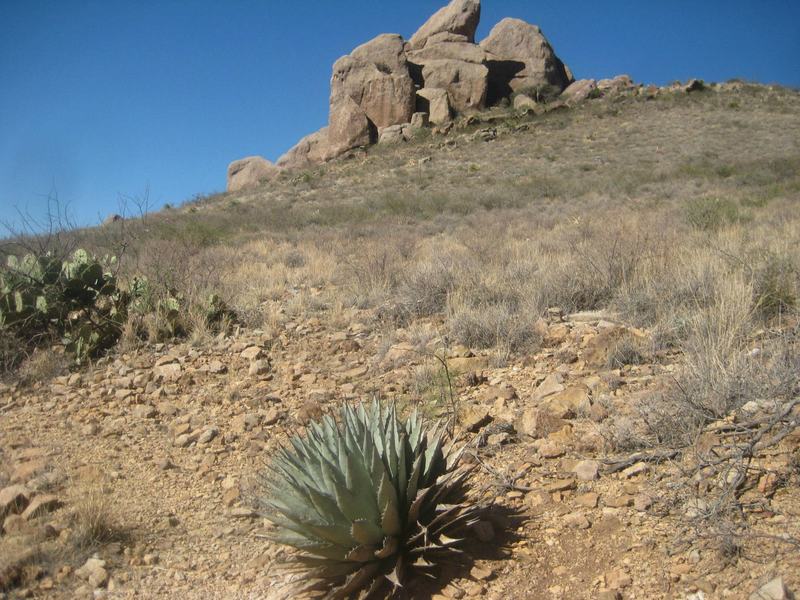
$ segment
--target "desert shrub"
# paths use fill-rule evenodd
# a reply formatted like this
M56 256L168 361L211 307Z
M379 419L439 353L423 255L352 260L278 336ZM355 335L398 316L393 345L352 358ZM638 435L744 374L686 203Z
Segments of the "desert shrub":
M755 306L760 316L768 320L785 314L797 306L798 280L798 270L790 257L772 252L766 252L755 268L753 274L753 286Z
M538 103L549 103L558 99L561 93L561 89L554 85L547 83L542 83L536 85L524 88L518 91L515 95L520 94L530 97Z
M800 344L797 330L786 331L762 342L761 347L748 351L738 351L716 356L720 363L714 364L708 360L699 365L688 365L669 389L638 404L637 410L647 427L651 443L681 446L691 444L707 424L727 416L750 401L767 402L771 410L794 397L800 388Z
M463 485L469 471L458 466L459 454L443 450L443 433L439 428L428 431L416 414L402 422L393 409L385 410L376 401L370 410L344 405L335 420L331 415L309 425L305 437L294 436L290 444L280 449L265 474L256 501L268 519L277 526L273 538L300 551L292 556L298 570L305 572L302 585L305 591L317 590L327 597L386 597L409 593L421 575L430 575L437 562L458 556L459 532L478 520L482 507L465 499Z
M75 495L75 502L73 510L70 516L71 528L70 541L77 550L83 553L89 552L109 542L125 540L126 535L115 512L115 504L100 484L88 485L83 483L79 488L80 493Z
M741 274L718 283L713 303L691 315L686 337L681 344L686 363L670 388L660 395L640 404L639 411L656 442L681 445L691 442L701 428L708 423L725 417L751 400L768 399L772 401L788 398L797 391L799 366L797 330L786 331L770 339L765 339L755 348L750 340L754 325L753 286Z
M443 254L420 262L410 267L409 271L401 276L401 282L398 288L396 297L401 309L404 313L415 317L439 314L446 308L449 296L457 286L463 285L467 266L451 254Z
M739 221L743 219L737 203L730 199L712 198L698 198L687 203L686 210L686 220L694 228L705 231L715 231Z
M643 346L642 342L630 336L625 336L610 351L607 358L607 367L611 369L618 369L628 365L638 365L646 362L645 350Z
M603 92L599 89L596 87L592 89L591 89L587 95L587 99L593 100L594 99L598 99L603 97Z
M50 380L57 376L62 375L69 370L70 362L69 357L64 353L61 347L54 348L35 348L34 351L21 362L18 372L19 379L24 383L28 384Z
M496 348L510 352L518 352L527 350L539 343L539 338L533 327L538 314L534 313L525 314L505 304L481 304L473 305L469 303L457 302L450 309L448 324L450 335L455 342L473 348Z

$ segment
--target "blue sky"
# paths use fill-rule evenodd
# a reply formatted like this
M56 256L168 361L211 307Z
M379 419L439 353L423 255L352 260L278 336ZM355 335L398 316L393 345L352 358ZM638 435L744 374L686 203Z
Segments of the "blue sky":
M326 124L330 68L335 59L381 32L397 32L407 37L445 1L309 0L180 0L0 0L0 221L15 221L17 208L39 216L44 209L44 197L53 190L80 224L90 224L118 209L118 196L142 197L147 189L153 207L224 189L227 163L237 158L255 153L274 160L303 136ZM482 39L499 19L510 15L540 25L558 53L579 79L628 73L637 81L658 84L695 77L717 82L735 77L800 87L800 3L796 0L638 0L576 1L484 0L478 38Z

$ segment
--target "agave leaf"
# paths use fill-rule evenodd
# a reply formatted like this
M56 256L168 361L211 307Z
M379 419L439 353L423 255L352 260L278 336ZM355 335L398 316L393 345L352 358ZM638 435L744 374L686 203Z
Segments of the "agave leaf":
M411 506L417 497L419 477L422 469L422 456L417 456L412 467L411 473L408 479L406 490L406 497L405 506L407 506L410 513ZM415 522L416 518L412 519L409 513L409 522Z
M416 568L428 569L436 567L437 564L426 561L424 557L420 556L411 564Z
M390 536L399 535L402 529L400 517L396 503L390 502L385 505L385 506L382 516L381 523L381 527L385 534Z
M365 545L375 545L379 543L384 539L384 535L380 527L368 520L355 520L351 526L351 537L360 544Z
M450 546L458 544L463 542L463 538L452 538L440 533L438 541L439 545L444 546Z
M358 571L354 572L346 581L342 586L334 590L330 598L342 599L350 597L355 592L363 587L373 579L379 568L378 564L374 562L369 562L363 564Z
M427 496L432 489L431 487L422 489L417 492L416 496L409 509L407 519L409 523L415 523L419 520L421 511L425 503Z
M397 563L390 573L386 574L385 577L392 583L395 588L403 588L402 584L404 567L402 555L398 559Z
M350 527L338 525L309 525L308 530L321 539L350 549L356 545L350 534Z
M377 516L372 513L374 508L372 499L366 494L354 494L343 485L337 482L334 483L336 501L341 511L351 522L360 519L374 518Z
M353 492L355 505L355 512L362 518L367 519L372 522L377 522L380 515L380 510L377 502L377 498L368 473L363 462L363 457L354 455L348 455L348 472L350 476L350 480L347 484L347 488Z
M396 438L393 431L390 429L386 434L385 454L383 458L389 472L392 482L396 485L398 482L398 462Z
M375 552L375 557L379 559L383 559L393 555L398 552L399 544L398 538L393 536L389 536L384 538L384 542L382 548Z
M384 579L379 577L373 579L370 585L359 597L364 599L377 597L377 593L381 590L385 582Z
M338 505L338 500L317 491L307 486L306 493L316 509L317 513L324 521L331 525L337 525L346 526L350 520L344 513L340 503Z
M376 547L367 545L360 545L349 551L345 557L345 560L353 562L367 562L373 560Z
M406 450L407 440L407 436L404 432L400 433L400 438L398 446L398 468L397 479L398 483L399 501L404 509L407 505L407 495L408 475L407 454Z
M434 535L441 534L442 532L460 530L469 526L478 520L477 516L474 511L467 510L463 510L453 513L447 513L448 516L437 522L432 522L429 531Z
M320 543L297 543L289 539L289 541L279 538L275 538L282 543L290 545L303 551L316 558L321 559L323 564L327 564L331 561L343 561L348 553L347 549L339 545Z
M397 512L398 502L397 493L391 480L387 472L384 470L378 490L378 505L381 509L382 513L385 512L387 506L392 505Z
M332 560L323 558L306 556L300 556L294 557L295 561L301 564L307 569L313 569L312 573L315 578L322 579L332 579L346 576L354 572L359 569L359 564L353 562L341 560ZM308 588L304 588L305 590L318 589L323 589L330 584L325 583L320 586L319 582L312 581Z

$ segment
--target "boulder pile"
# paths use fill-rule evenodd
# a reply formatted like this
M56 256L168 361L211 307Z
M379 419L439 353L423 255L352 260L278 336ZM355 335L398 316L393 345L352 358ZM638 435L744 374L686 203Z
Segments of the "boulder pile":
M516 96L537 95L536 91L545 88L559 94L575 83L572 73L558 57L540 29L519 19L508 18L501 20L479 44L474 40L481 9L480 0L453 0L433 15L406 41L400 34L382 34L360 46L334 63L332 71L329 118L327 126L301 140L274 164L258 156L232 162L228 170L228 191L235 191L274 177L284 168L301 168L330 160L352 149L380 142L396 142L410 137L414 130L429 125L445 125L456 116L483 110Z

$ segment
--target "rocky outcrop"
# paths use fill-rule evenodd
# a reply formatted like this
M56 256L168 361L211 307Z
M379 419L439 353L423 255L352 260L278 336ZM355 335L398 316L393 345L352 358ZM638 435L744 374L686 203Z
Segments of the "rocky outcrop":
M479 111L523 90L546 84L563 91L573 80L572 74L556 55L539 28L517 19L503 19L479 45L474 42L481 11L480 0L453 0L433 15L406 41L399 34L381 34L334 62L331 75L328 126L304 138L278 160L276 166L259 157L250 157L230 164L228 182L229 191L251 186L274 176L278 168L304 168L338 157L352 149L379 142L392 143L409 137L404 133L416 113L427 113L427 117L416 117L416 123L429 123L438 127L446 126L456 115ZM532 110L541 97L537 94L531 94L515 103L518 109ZM570 90L565 97L573 100L584 97L584 88Z
M333 67L331 82L331 115L337 108L342 96L349 96L363 112L375 128L382 128L391 125L409 122L414 109L415 85L404 50L404 42L401 36L396 34L383 34L358 47L351 54L337 60Z
M451 120L451 112L447 90L439 88L423 88L416 93L421 100L421 107L429 116L429 122L438 125L445 124Z
M260 156L252 156L234 161L229 165L227 173L227 191L232 192L256 186L260 181L272 179L279 173L280 169L274 164Z
M345 94L331 98L330 114L328 129L328 147L324 154L326 159L335 157L353 148L368 145L372 142L377 140L377 132L374 125L368 118L364 111L353 98Z
M328 127L325 127L303 138L293 147L277 160L276 165L282 168L303 168L323 162L329 154Z
M487 95L489 70L485 65L461 60L442 59L429 61L423 68L422 73L426 88L437 88L446 90L451 108L458 113L461 113L484 108Z
M392 125L382 129L379 134L378 144L394 144L410 140L412 136L412 128L411 124L402 124L400 125Z
M510 95L514 92L546 84L554 86L560 91L567 87L572 81L572 74L557 56L538 26L529 24L519 19L507 18L500 21L491 31L487 38L480 42L480 46L495 58L488 64L491 72L490 91L490 103Z
M457 113L461 113L484 108L487 93L489 72L486 64L489 57L485 51L476 44L453 38L454 34L438 34L429 39L424 48L407 52L408 60L419 68L421 76L419 82L424 88L443 89L448 93L449 106Z
M597 88L597 82L593 79L583 79L574 82L564 89L561 95L568 103L574 103L582 101L588 98Z
M413 49L423 48L432 36L444 33L464 36L468 42L473 42L480 17L480 0L452 0L449 4L438 11L427 20L412 36L409 41L409 45Z

